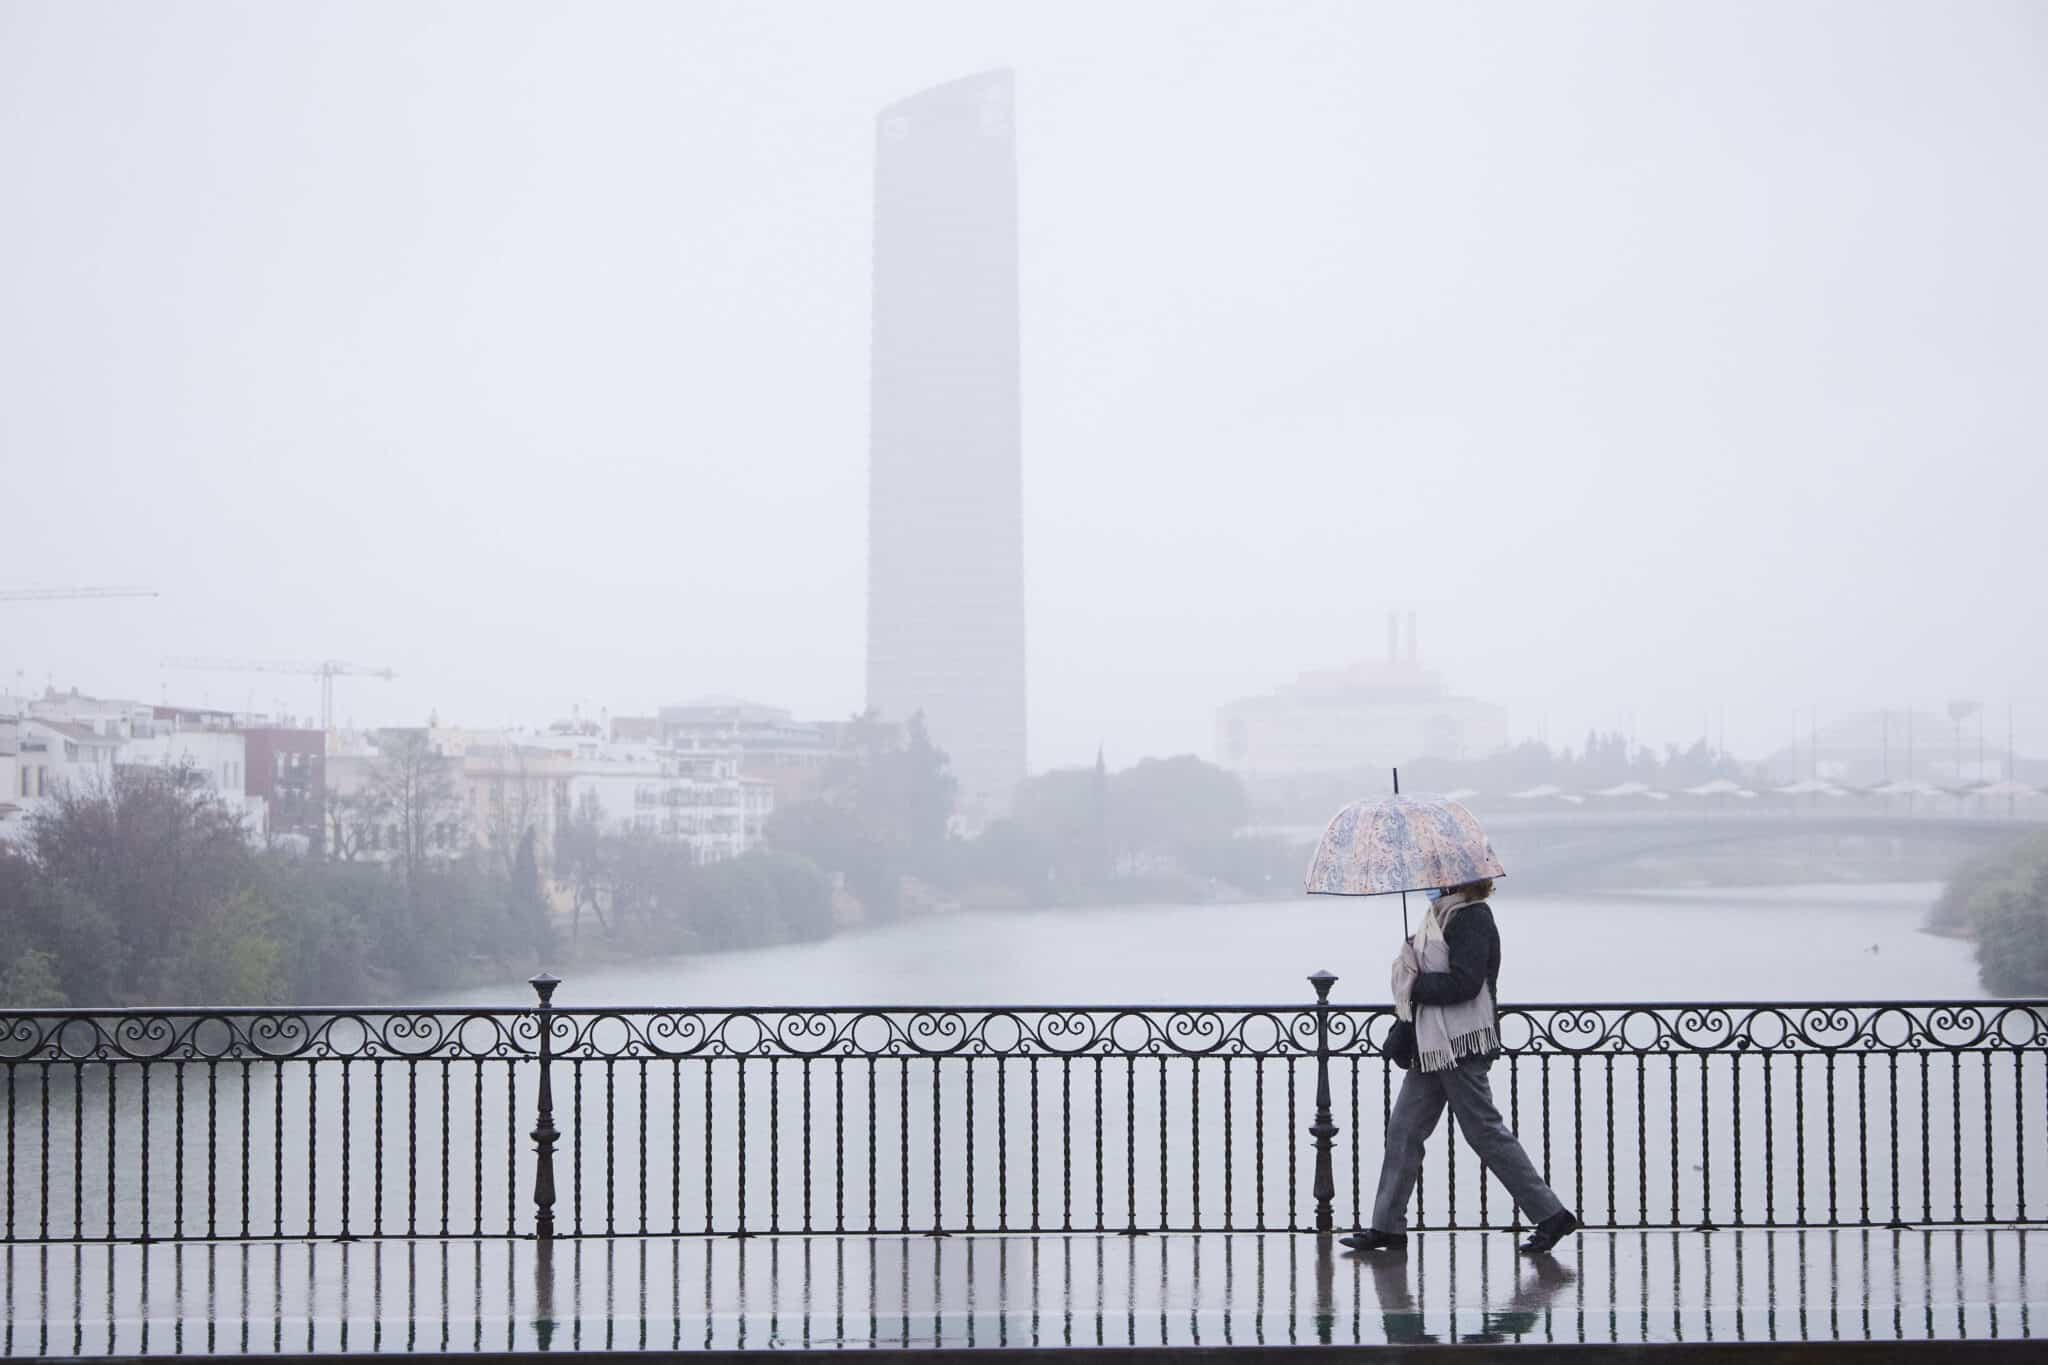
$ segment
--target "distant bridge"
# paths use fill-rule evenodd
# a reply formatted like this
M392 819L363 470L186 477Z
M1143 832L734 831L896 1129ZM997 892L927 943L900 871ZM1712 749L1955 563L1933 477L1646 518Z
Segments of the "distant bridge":
M1644 860L1682 857L1806 840L1819 847L1831 840L1843 856L1872 857L1871 845L1879 845L1885 858L1959 857L2048 830L2048 820L2000 815L1848 812L1813 809L1643 811L1576 807L1535 811L1476 811L1510 873L1523 885L1553 885ZM1320 826L1267 827L1253 832L1311 844L1321 835Z
M1558 882L1624 864L1797 840L1862 857L1963 856L2048 829L2048 821L1999 816L1898 814L1784 810L1761 812L1586 812L1502 813L1481 818L1508 868L1535 882Z

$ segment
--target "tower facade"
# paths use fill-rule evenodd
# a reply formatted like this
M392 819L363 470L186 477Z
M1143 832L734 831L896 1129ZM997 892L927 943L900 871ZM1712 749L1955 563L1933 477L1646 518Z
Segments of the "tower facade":
M1025 627L1023 603L1016 158L1011 73L999 70L947 83L891 105L878 118L872 316L867 699L885 719L900 722L921 711L933 740L950 758L963 814L976 823L1002 812L1025 771Z

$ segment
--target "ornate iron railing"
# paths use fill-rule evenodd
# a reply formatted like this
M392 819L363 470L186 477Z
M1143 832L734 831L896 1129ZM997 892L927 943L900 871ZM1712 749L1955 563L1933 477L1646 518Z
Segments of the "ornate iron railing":
M27 1011L0 1014L5 1157L0 1233L25 1241L807 1233L1307 1231L1354 1225L1369 1204L1385 1116L1403 1076L1378 1055L1389 1012L1318 998L1303 1005L556 1009L545 977L534 1009ZM2048 1216L2025 1176L2048 1163L2048 1001L1538 1005L1503 1010L1504 1055L1492 1068L1496 1100L1560 1195L1596 1228L2042 1224ZM1450 1132L1446 1118L1411 1212L1416 1227L1514 1227L1515 1209Z

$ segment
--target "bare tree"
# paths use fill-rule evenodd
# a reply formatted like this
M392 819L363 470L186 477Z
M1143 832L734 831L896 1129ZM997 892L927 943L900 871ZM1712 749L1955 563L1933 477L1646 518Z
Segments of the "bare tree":
M540 803L545 794L543 781L531 773L528 750L509 735L504 751L510 762L500 762L493 776L486 816L485 838L501 869L509 874L514 870L520 847L529 834L538 835Z
M397 862L405 885L408 909L416 913L420 873L454 850L461 812L452 763L434 749L425 730L397 729L379 733L379 758L372 768L367 792L395 822L398 835Z
M602 807L594 792L585 790L571 819L557 830L556 864L559 875L568 881L572 894L572 944L579 933L581 914L587 905L608 934L611 928L604 911L604 899L613 887L608 842L602 834Z
M327 847L330 858L336 861L353 862L374 846L375 832L387 819L387 813L376 794L368 789L344 793L331 793L326 801Z

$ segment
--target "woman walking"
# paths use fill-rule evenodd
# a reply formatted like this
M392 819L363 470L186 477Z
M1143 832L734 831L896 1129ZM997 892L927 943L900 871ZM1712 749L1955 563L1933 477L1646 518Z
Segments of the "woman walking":
M1408 1070L1387 1123L1382 1167L1369 1225L1342 1239L1342 1245L1365 1252L1405 1247L1407 1208L1420 1174L1425 1144L1448 1104L1466 1141L1535 1225L1520 1250L1530 1254L1546 1252L1581 1226L1535 1169L1529 1157L1494 1105L1487 1072L1500 1049L1495 997L1502 950L1489 901L1493 885L1489 878L1428 892L1432 902L1421 927L1394 962L1392 984L1398 1024L1412 1030L1412 1053L1395 1059Z

